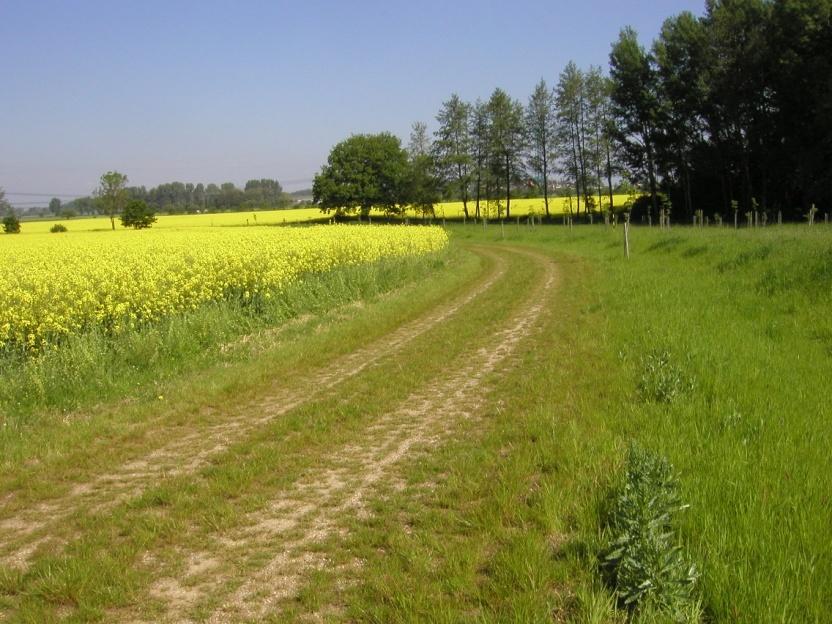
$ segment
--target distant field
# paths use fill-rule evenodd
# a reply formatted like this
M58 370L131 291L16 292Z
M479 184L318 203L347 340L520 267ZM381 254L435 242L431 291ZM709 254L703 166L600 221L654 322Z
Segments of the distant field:
M328 218L317 208L299 208L295 209L200 214L160 215L154 228L190 228L236 226L275 225L311 222ZM60 223L66 226L70 232L106 231L111 229L109 218L101 216L66 219L48 219L33 221L24 221L22 230L23 234L48 233L53 224ZM543 197L530 199L512 199L511 206L512 216L524 217L532 213L538 215L545 214ZM454 218L463 216L463 202L443 202L436 205L435 212L437 217ZM554 197L549 199L551 215L560 215L569 212L570 200L576 208L577 204L574 198ZM497 218L497 203L481 201L481 213L491 218ZM622 206L628 199L628 195L614 195L615 206ZM471 201L469 205L469 215L473 217L475 212L475 202ZM116 229L123 229L117 218ZM609 206L606 196L603 207ZM504 210L504 201L500 204Z
M511 200L511 216L526 216L533 212L536 216L545 214L544 198L519 198ZM551 215L561 215L569 212L571 202L573 212L577 211L577 199L568 197L549 197L549 210ZM437 217L460 217L464 214L462 201L438 203L435 210ZM497 218L497 201L489 202L481 201L481 213L491 218ZM625 194L613 195L616 207L622 206L628 200L629 196ZM475 202L471 200L468 204L469 215L473 217L475 210ZM606 208L609 204L608 197L604 197L602 207ZM506 207L503 200L500 204L503 211ZM581 201L581 212L584 208L583 201Z
M275 225L311 221L325 217L318 208L299 208L299 209L200 214L160 215L154 228L183 228L206 227L260 225ZM108 217L98 216L67 219L51 219L23 222L22 233L48 233L53 224L60 223L66 226L70 232L106 231L112 228ZM116 229L123 229L117 218Z

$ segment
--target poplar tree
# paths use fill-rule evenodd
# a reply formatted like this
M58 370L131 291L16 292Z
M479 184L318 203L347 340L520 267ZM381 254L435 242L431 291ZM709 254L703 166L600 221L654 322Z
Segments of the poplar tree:
M471 120L472 109L471 105L462 101L457 94L452 94L449 100L445 101L436 118L440 126L435 133L434 149L438 166L444 180L449 181L454 189L455 195L462 200L464 215L468 218L468 206L473 166Z
M555 139L555 98L545 81L541 79L530 97L525 112L525 120L527 140L528 156L527 160L530 171L538 176L543 189L545 211L547 219L550 217L548 190L548 177Z
M603 74L600 67L591 67L586 74L584 83L586 93L588 129L588 157L593 173L598 195L598 208L602 207L603 187L606 178L610 209L614 211L614 205L612 179L613 168L610 101L609 97L610 87L609 81Z
M577 205L577 213L580 213L581 196L587 197L587 190L585 152L585 123L583 74L574 62L570 61L560 75L556 91L557 119L557 142L566 170L574 182Z
M502 89L497 88L492 94L487 105L489 124L489 153L491 166L497 186L505 184L506 212L506 217L510 219L511 193L511 182L519 177L522 172L522 156L525 144L524 139L523 107L518 101L514 100Z
M489 114L487 104L478 99L473 106L470 121L470 129L475 200L475 217L479 218L481 214L480 203L483 196L483 189L488 187L490 172L488 167L489 157L489 135L490 131Z

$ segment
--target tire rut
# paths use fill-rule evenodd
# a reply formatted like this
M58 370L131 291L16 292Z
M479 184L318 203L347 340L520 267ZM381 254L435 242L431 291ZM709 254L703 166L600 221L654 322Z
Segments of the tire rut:
M339 385L401 349L436 325L458 313L461 309L494 286L507 272L505 260L500 254L481 249L477 252L491 259L493 264L490 270L472 289L440 308L434 308L368 344L340 357L314 374L315 388L283 388L264 395L233 410L216 423L200 427L176 438L142 457L134 458L105 474L74 485L67 495L49 500L0 520L0 532L6 544L0 543L0 565L25 570L41 545L56 541L47 531L79 511L101 513L137 496L163 479L195 473L213 458L252 431L306 403L324 396Z
M420 388L392 410L374 421L356 443L341 447L320 460L321 465L278 495L266 508L247 516L243 527L213 538L212 551L183 553L187 564L184 576L161 578L150 590L151 596L162 604L166 614L164 621L190 622L189 615L198 605L203 609L230 584L235 588L212 613L207 622L259 621L280 608L281 603L296 596L309 572L333 566L320 546L325 540L345 538L344 517L368 516L367 504L379 485L395 480L395 467L400 460L431 449L460 421L475 416L485 405L484 380L502 365L506 365L521 343L532 331L557 281L556 268L553 259L527 250L511 249L542 265L541 277L484 346L468 350L458 357L454 373L429 386ZM216 571L223 561L238 565L256 550L277 552L272 559L252 573L230 578ZM339 570L339 577L348 578L356 574L357 564ZM193 562L207 562L214 573L205 574L204 569ZM192 567L199 568L199 574L189 574Z

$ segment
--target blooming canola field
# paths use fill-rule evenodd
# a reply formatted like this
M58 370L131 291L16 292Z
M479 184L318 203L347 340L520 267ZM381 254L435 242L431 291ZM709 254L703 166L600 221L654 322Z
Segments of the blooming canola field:
M530 215L541 216L545 215L545 202L542 198L511 198L511 217L526 217ZM578 212L579 207L577 198L553 196L549 198L549 215L557 216ZM438 203L435 208L435 213L438 217L459 218L464 215L464 207L461 201ZM499 203L494 200L489 201L481 200L480 205L481 215L491 219L499 218L498 211L505 211L505 197ZM617 194L612 197L617 209L623 207L631 197L625 194ZM474 217L476 201L468 200L468 210L469 216ZM601 204L602 209L607 210L609 206L609 196L603 196ZM580 212L585 212L584 200L580 200ZM598 199L596 195L594 199L597 203Z
M423 254L440 250L448 244L447 232L436 227L322 225L303 228L195 228L187 230L158 230L4 236L0 238L0 347L39 351L66 336L98 326L116 333L142 323L198 308L205 303L237 297L246 300L269 297L306 274L325 272L340 266L366 264L382 259Z
M236 226L277 225L302 223L327 222L333 215L323 213L319 208L306 207L280 210L267 210L218 213L159 215L153 229L174 229ZM110 219L103 216L66 219L48 219L23 221L22 234L47 233L54 224L61 223L72 232L110 231L111 227ZM544 198L513 198L511 202L512 217L525 217L531 214L539 216L545 214ZM549 214L556 216L578 211L578 200L573 197L549 197ZM435 213L438 218L461 218L464 213L462 201L451 201L435 204ZM490 218L498 218L497 201L482 200L480 204L481 214ZM630 196L618 194L614 196L615 207L623 207ZM475 201L471 200L468 204L469 215L473 217L475 213ZM604 210L609 206L608 196L603 196L601 205ZM412 217L418 214L412 209L407 209L406 214ZM373 211L374 215L381 217L383 212ZM117 218L116 229L123 229ZM499 204L504 209L505 203L504 198ZM584 212L584 205L582 200L579 208Z

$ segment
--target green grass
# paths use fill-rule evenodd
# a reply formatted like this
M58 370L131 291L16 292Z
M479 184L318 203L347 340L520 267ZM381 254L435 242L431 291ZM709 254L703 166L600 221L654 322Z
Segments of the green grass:
M832 368L832 231L823 227L773 227L757 230L632 228L630 261L623 259L622 232L598 226L518 228L452 226L453 249L442 262L338 301L367 300L362 305L323 305L312 319L300 321L256 348L238 338L286 317L237 326L204 355L172 364L173 379L158 388L150 376L134 392L116 384L87 418L60 424L54 410L46 417L35 402L17 412L32 442L8 440L5 448L16 449L0 488L20 490L29 504L74 478L100 471L153 442L153 437L199 421L200 405L239 405L272 384L301 383L311 371L469 287L487 264L468 244L529 246L557 258L560 273L557 293L538 320L541 330L522 346L513 362L482 383L484 407L476 417L453 423L429 453L416 453L399 464L399 480L379 482L366 517L348 514L338 521L348 532L315 545L331 564L305 575L298 595L286 601L273 621L293 621L318 612L333 620L386 622L625 621L628 616L605 584L598 558L609 543L610 499L623 479L627 450L634 443L672 463L679 499L691 505L673 518L685 559L694 562L700 575L692 596L708 622L823 622L832 610L832 537L832 455L832 423L827 385ZM64 613L81 622L161 616L147 589L160 569L174 575L184 570L184 551L212 549L215 537L236 529L286 487L367 434L368 426L409 394L448 374L469 349L488 344L488 333L518 305L535 276L534 264L508 253L508 275L467 309L341 386L237 441L196 475L172 477L105 514L78 512L58 531L70 541L67 551L44 549L28 573L0 572L0 608L24 621L49 621ZM226 561L219 574L253 571L274 553L254 543L243 561ZM668 614L649 610L634 613L638 622L666 622ZM206 616L217 603L209 600L190 613ZM126 393L132 398L121 408L113 401ZM149 552L157 568L141 564Z
M183 564L179 558L181 548L211 548L215 536L244 522L246 513L256 509L319 462L321 454L362 436L366 426L392 403L404 399L410 391L443 373L444 360L480 337L479 327L493 314L513 305L514 284L506 280L472 311L466 322L436 326L428 335L365 374L345 382L336 394L324 396L274 421L235 444L196 475L165 479L148 491L106 513L78 511L52 535L70 539L67 550L46 549L26 573L0 572L0 603L24 621L47 621L63 610L82 621L109 620L130 606L153 619L155 605L145 592L155 578L141 564L142 556L149 552L172 569ZM347 348L354 333L366 340L372 327L381 332L460 289L459 278L469 282L482 270L482 262L476 255L452 253L453 271L445 270L431 280L367 305L353 318L341 319L316 332L295 336L296 347L307 353L317 346L331 349L335 344ZM268 367L260 360L240 364L249 371ZM249 556L255 559L274 555L269 550L258 553L254 546ZM514 275L526 281L529 268L520 265ZM282 354L272 353L271 364ZM200 397L191 399L199 406ZM38 476L48 480L49 473Z
M149 416L161 412L169 417L188 403L182 395L190 392L191 398L209 400L214 393L226 397L241 391L250 393L270 382L276 371L267 367L277 357L280 376L289 379L303 375L309 368L350 348L358 342L380 334L469 277L478 265L460 259L457 253L443 253L424 257L392 260L307 277L278 296L248 306L235 301L220 302L114 337L95 331L68 339L60 348L34 359L6 356L0 360L0 461L3 471L0 483L25 479L24 465L42 467L45 456L56 460L68 450L113 437L124 440L126 428L146 428ZM352 334L315 347L310 357L309 346L293 339L353 315L362 316L362 306L397 292L400 297L410 296L415 289L420 295L411 307L403 303L396 307L399 317L381 321L365 314ZM461 270L432 288L424 282L451 262ZM255 372L250 365L258 357L261 361Z
M600 362L561 361L562 366L573 369L573 378L594 377L594 389L581 394L576 436L595 438L593 453L582 458L582 487L598 489L612 479L611 468L621 462L626 444L633 439L667 457L681 474L681 498L692 505L679 519L687 549L702 572L701 594L707 617L718 621L824 621L832 609L832 593L820 579L832 577L832 507L828 493L832 492L832 407L826 382L832 370L832 231L826 228L786 227L752 231L634 228L632 235L632 259L622 259L622 231L582 227L569 231L565 228L507 229L507 237L563 255L584 258L592 269L591 278L568 283L582 293L583 306L561 320L572 328L575 339L600 350ZM591 554L599 548L588 518L602 510L589 504L577 512L584 515L583 537ZM501 232L470 229L459 236L499 239ZM673 390L657 393L644 391L645 385ZM656 353L667 363L656 365Z

